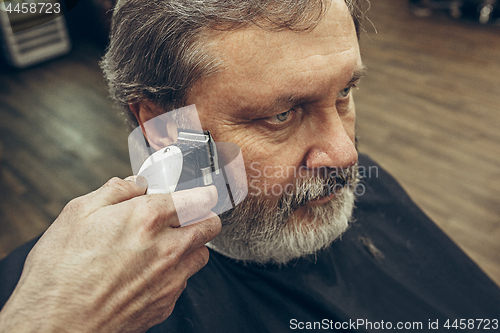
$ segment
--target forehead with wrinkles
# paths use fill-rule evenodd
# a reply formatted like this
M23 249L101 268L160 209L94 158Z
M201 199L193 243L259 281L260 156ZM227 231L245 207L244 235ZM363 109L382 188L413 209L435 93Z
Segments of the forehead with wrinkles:
M251 109L253 114L275 108L280 101L284 104L291 99L307 98L311 100L318 99L323 95L328 94L332 88L338 89L337 84L345 84L356 70L362 67L354 24L351 15L343 1L332 1L325 16L314 30L298 32L289 30L277 31L270 31L254 26L227 32L217 32L209 39L207 51L221 62L221 72L203 79L195 85L188 103L198 103L201 91L210 93L202 97L209 100L217 98L217 103L233 103L228 108L235 110L242 108ZM211 93L216 93L220 98L215 97Z

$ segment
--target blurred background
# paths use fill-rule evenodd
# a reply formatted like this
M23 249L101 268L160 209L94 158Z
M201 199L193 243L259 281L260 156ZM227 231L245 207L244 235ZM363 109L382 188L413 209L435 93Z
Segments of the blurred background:
M358 116L357 131L360 151L368 154L397 179L423 211L500 286L500 28L498 24L499 8L496 0L372 0L366 31L361 38L361 51L368 73L355 93ZM131 174L127 143L128 131L123 118L114 109L98 64L106 48L109 11L113 4L111 0L81 0L64 18L64 23L52 28L58 30L58 52L42 55L43 61L37 64L32 58L23 60L26 68L12 67L13 59L5 56L0 60L0 259L18 246L42 233L57 216L66 203L73 198L93 191L113 176L125 177ZM3 45L11 39L3 23Z

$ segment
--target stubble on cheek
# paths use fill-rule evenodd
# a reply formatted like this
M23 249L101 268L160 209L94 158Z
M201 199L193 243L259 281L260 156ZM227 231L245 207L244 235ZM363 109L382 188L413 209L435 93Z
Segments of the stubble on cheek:
M247 167L247 180L249 187L248 196L259 196L271 201L277 201L284 195L292 195L294 192L297 173L297 168L293 167L289 167L265 165L259 162L251 162Z

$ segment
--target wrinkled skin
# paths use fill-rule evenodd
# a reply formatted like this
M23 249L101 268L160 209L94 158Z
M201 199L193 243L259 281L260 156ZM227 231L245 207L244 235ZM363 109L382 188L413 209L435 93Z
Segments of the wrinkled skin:
M209 211L217 201L216 187L192 189L171 194L159 194L144 196L145 188L138 186L134 180L124 180L113 178L97 191L75 199L69 203L31 251L26 261L22 276L13 294L0 314L0 332L142 332L166 319L172 311L176 300L186 286L187 280L208 262L208 249L203 245L218 234L221 226L219 218ZM204 220L186 227L179 228L179 220Z

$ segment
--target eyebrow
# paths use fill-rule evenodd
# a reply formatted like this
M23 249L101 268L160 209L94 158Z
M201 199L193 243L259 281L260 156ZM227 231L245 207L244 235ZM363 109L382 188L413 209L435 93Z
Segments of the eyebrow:
M348 86L355 84L358 81L364 76L365 76L367 72L367 68L363 65L361 67L355 70L349 82L348 81Z
M307 100L307 97L297 97L294 95L282 95L275 100L273 104L273 109L275 110L279 109L283 109L289 105L294 103L299 104L303 101ZM367 69L363 64L359 68L355 69L349 81L346 86L347 87L355 85L362 77L366 75Z

